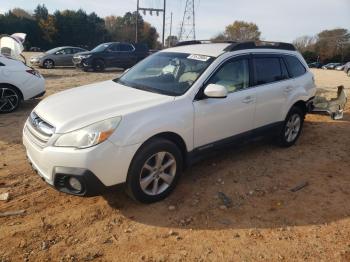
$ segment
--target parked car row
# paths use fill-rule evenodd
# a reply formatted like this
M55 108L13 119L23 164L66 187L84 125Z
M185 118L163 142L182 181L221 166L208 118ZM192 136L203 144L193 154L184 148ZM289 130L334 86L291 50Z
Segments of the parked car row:
M344 71L349 77L350 75L350 62L344 64L342 63L329 63L324 65L320 62L313 62L308 64L309 68L321 68L327 70L331 70Z
M116 67L126 69L134 65L149 55L149 51L146 45L139 44L135 44L116 42L111 42L109 43L104 43L99 45L90 51L77 47L67 46L54 48L38 56L31 57L30 62L33 66L39 66L47 69L51 69L57 66L73 66L85 70L102 71L107 68L112 67Z

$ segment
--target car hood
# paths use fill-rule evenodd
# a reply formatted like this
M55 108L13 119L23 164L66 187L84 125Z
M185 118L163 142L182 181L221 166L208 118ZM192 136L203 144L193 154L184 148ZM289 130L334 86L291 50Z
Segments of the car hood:
M56 133L66 133L105 119L118 116L124 116L133 112L161 104L174 101L174 97L158 94L136 89L121 85L111 80L85 86L74 88L52 95L48 97L38 104L34 111L44 120L55 127Z

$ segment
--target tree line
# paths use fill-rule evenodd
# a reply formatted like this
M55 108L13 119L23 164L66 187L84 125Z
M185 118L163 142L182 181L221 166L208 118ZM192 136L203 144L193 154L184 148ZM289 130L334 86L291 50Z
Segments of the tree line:
M0 16L0 34L10 34L18 32L22 32L28 35L24 46L28 49L31 47L38 47L45 50L59 46L70 45L90 49L103 42L114 41L120 41L133 42L135 38L136 18L136 13L127 12L124 16L110 16L103 19L93 12L89 14L80 9L76 11L72 10L56 11L51 15L45 5L38 5L32 14L20 8L15 8ZM151 48L157 48L160 44L157 40L159 35L155 27L143 20L142 16L138 15L139 42L145 43Z
M30 47L39 47L45 50L58 46L71 45L90 49L103 42L114 41L120 41L133 42L135 38L136 19L138 22L138 28L139 41L147 44L151 49L160 48L161 45L158 40L159 35L155 27L143 20L142 16L134 12L128 12L123 16L110 16L103 18L99 17L95 12L88 14L85 11L80 9L76 11L72 10L56 11L51 15L45 5L38 5L32 14L20 8L15 8L0 16L0 34L11 34L17 32L23 32L27 34L27 39L25 43L27 49ZM339 28L337 29L325 30L314 36L305 36L299 37L292 42L303 55L307 62L319 61L323 63L332 62L345 62L350 61L350 33L347 29ZM212 40L224 40L245 41L250 40L254 41L261 40L261 33L257 24L243 21L237 21L227 26L224 31L213 38ZM166 41L168 47L174 45L178 42L177 36L169 36Z
M337 28L338 29L324 30L314 36L301 36L294 40L293 43L297 49L301 52L305 59L308 63L318 61L323 63L334 62L340 62L342 63L350 61L350 33L347 29ZM224 31L212 39L215 40L252 41L261 40L261 33L258 26L255 24L242 21L235 21L235 22L227 26Z

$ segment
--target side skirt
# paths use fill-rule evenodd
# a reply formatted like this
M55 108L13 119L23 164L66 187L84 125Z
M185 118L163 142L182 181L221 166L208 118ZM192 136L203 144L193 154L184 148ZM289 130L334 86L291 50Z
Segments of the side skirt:
M234 146L245 144L257 139L264 137L271 137L278 136L282 129L284 121L278 122L261 127L236 135L196 148L187 154L187 166L190 166L198 162L203 159L207 158L219 152Z

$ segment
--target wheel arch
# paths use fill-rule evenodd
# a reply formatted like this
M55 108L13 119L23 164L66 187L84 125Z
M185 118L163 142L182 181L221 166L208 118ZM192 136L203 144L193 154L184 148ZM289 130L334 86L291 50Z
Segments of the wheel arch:
M17 87L11 84L7 83L0 83L0 87L5 86L12 88L16 90L20 96L20 99L23 100L24 98L22 91Z
M301 109L303 112L305 116L307 112L307 106L305 101L301 100L300 100L296 102L292 105L291 109L293 107L297 107Z
M183 160L184 166L185 168L187 161L187 156L188 152L186 144L184 139L178 134L177 133L168 131L169 132L164 132L156 134L150 137L142 143L142 144L136 152L135 155L137 154L137 153L142 147L144 145L148 142L153 139L162 138L168 140L172 142L180 149Z

